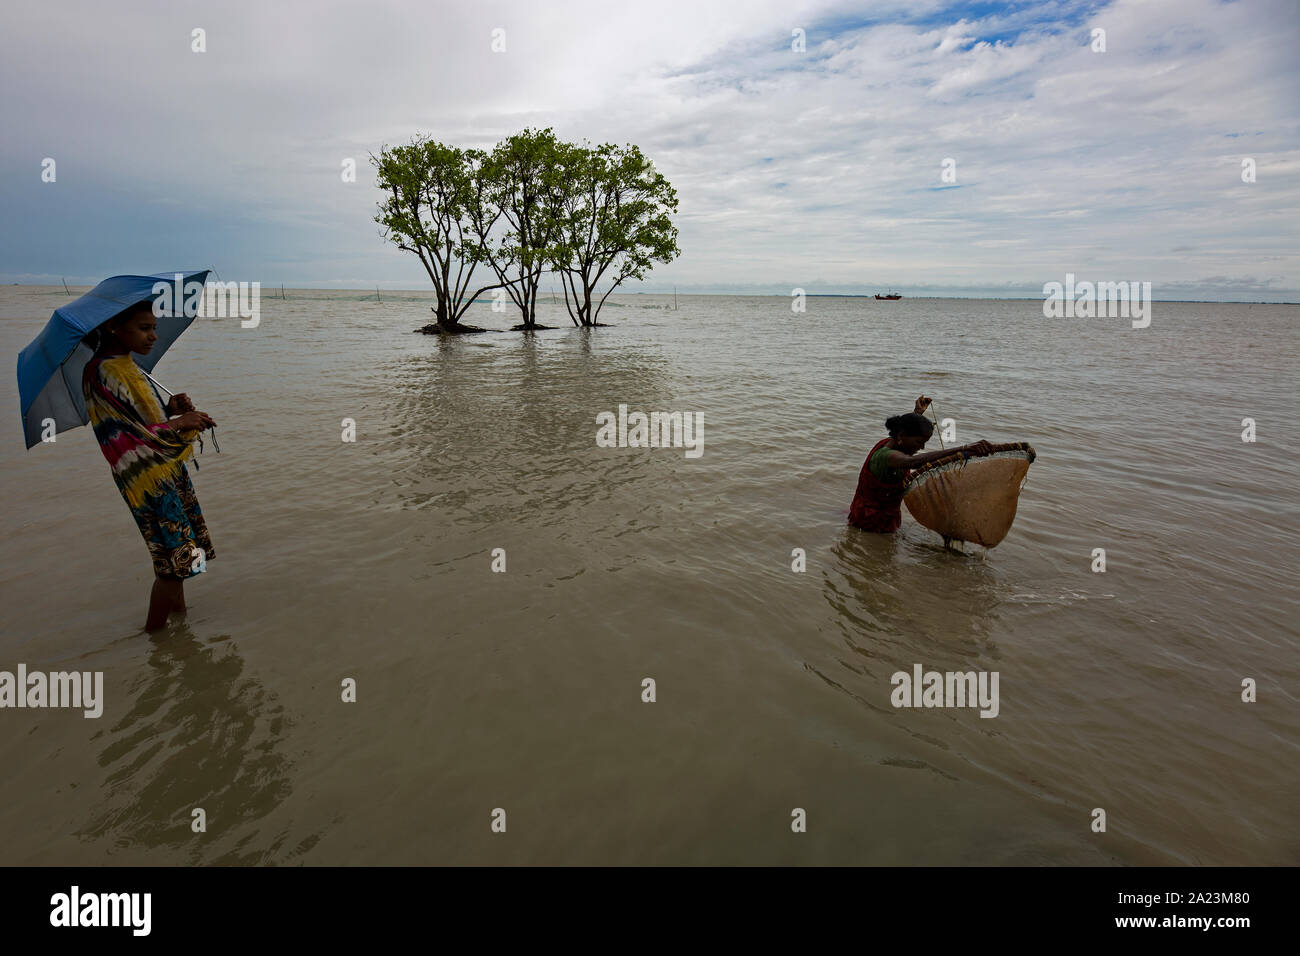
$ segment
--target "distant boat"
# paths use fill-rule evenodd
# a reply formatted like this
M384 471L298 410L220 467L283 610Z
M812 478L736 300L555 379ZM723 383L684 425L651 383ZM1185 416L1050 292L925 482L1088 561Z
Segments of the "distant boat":
M877 300L898 300L902 298L901 294L891 291L887 295L875 294L874 298Z

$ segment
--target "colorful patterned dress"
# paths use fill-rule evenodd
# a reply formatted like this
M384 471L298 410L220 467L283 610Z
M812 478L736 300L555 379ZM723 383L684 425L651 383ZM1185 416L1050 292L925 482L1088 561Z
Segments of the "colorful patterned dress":
M179 431L169 427L159 398L130 354L119 356L95 356L84 369L83 393L92 428L111 470L112 476L138 525L151 554L156 576L182 580L201 572L215 554L193 486L183 461L192 456L192 442L199 432L190 430Z

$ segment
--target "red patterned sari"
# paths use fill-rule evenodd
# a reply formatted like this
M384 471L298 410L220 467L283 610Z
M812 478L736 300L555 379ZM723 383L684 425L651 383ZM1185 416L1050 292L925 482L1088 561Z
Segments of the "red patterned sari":
M901 506L906 480L906 473L896 482L886 482L876 477L870 470L871 457L891 439L885 438L876 444L869 453L860 473L857 487L848 516L849 523L864 531L880 533L894 533L901 525Z

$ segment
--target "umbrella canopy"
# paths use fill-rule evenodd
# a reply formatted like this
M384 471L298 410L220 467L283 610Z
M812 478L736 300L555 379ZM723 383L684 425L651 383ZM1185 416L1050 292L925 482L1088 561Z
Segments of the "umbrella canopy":
M83 340L90 331L141 302L155 300L154 286L161 281L173 283L179 274L182 286L194 282L204 285L210 270L140 276L123 274L109 278L75 301L56 310L42 332L19 354L17 368L21 410L27 449L40 442L45 419L53 419L57 433L89 422L82 392L82 372L94 352ZM150 373L164 353L189 326L197 315L197 302L187 305L184 297L176 297L172 314L158 317L155 345L148 355L133 357L141 368Z

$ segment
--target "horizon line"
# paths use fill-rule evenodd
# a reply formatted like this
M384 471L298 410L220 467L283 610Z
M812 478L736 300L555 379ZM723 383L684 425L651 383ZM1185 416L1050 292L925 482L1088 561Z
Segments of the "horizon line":
M773 298L790 299L790 293L746 292L700 292L628 290L621 292L612 292L611 295L703 296ZM1013 301L1043 301L1043 295L903 295L902 299L935 299ZM1164 299L1152 297L1150 302L1187 303L1249 304L1300 305L1300 301L1285 300L1275 301L1256 299L1186 299L1176 298ZM376 293L376 287L310 286L292 286L285 283L273 286L261 285L262 290L282 288L287 291ZM825 293L804 292L804 298L862 298L875 301L875 293L830 292ZM426 287L418 288L380 288L379 292L424 294L435 300L434 292ZM63 283L45 282L18 283L20 282L0 283L0 287L48 287L58 290ZM76 283L76 288L94 289L94 284ZM546 296L540 296L538 304L544 304ZM491 300L479 298L474 302L485 302ZM272 299L278 296L266 296Z

